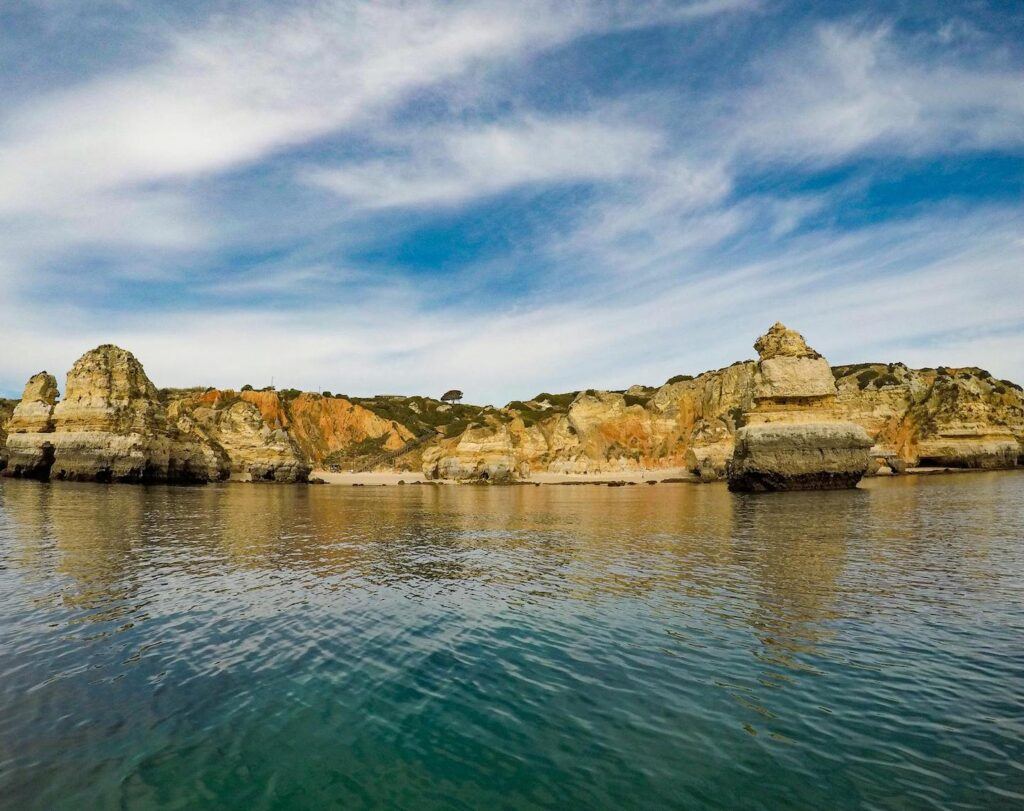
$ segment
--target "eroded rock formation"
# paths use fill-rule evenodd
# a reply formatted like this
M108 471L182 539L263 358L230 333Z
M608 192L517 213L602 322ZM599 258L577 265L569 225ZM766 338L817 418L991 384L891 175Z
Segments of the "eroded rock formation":
M620 392L592 391L540 395L499 408L393 395L363 398L275 390L155 389L132 354L109 344L85 354L69 372L65 398L59 402L55 378L43 372L30 379L20 402L0 401L0 465L6 475L130 481L191 480L304 481L312 468L421 470L430 477L496 482L529 478L536 473L599 474L685 468L705 482L721 479L735 454L750 469L777 470L784 478L800 474L795 460L811 451L832 461L817 473L835 473L836 482L855 473L838 461L864 439L850 424L864 429L873 442L869 470L901 472L914 466L1009 467L1021 461L1024 433L1024 391L979 369L910 369L901 364L865 364L833 368L796 333L777 324L756 342L759 358L693 377L679 376L656 388L637 385Z
M47 478L53 459L53 445L45 441L36 441L35 434L50 434L53 430L52 414L58 394L55 376L44 371L32 376L24 388L22 398L13 409L6 425L4 464L0 466L6 476L32 478Z
M9 424L7 444L9 460L5 475L25 477L96 481L156 481L173 480L202 481L221 477L216 465L211 466L203 449L188 437L180 435L169 426L155 390L137 359L130 352L109 344L98 347L79 358L68 373L65 397L57 403L56 381L44 372L31 378Z
M835 489L855 486L867 470L872 440L862 426L841 419L836 406L837 390L831 368L822 356L807 346L802 336L777 322L754 344L760 356L754 379L754 408L745 414L747 424L736 432L734 450L728 465L728 481L730 490L753 492L802 489Z
M216 450L226 461L227 472L233 480L292 482L305 481L312 467L275 413L264 414L259 402L252 402L231 391L210 390L196 397L173 401L168 408L168 413L181 432Z
M6 446L7 436L6 425L13 413L18 401L5 398L0 398L0 472L6 468L8 459L8 454Z
M932 466L966 468L1000 468L1013 466L1020 457L1024 432L1024 401L1020 388L1009 382L995 379L988 373L978 368L913 370L898 364L864 364L836 369L840 409L851 419L863 425L876 440L876 448L887 462L894 461L897 466Z
M761 360L740 362L694 377L677 377L657 389L635 386L623 392L581 392L564 395L543 395L485 414L459 434L438 440L423 451L423 471L430 477L465 479L527 478L537 472L604 473L684 467L705 482L723 478L736 445L737 433L748 423L783 420L831 425L821 433L822 451L836 457L856 433L858 445L864 442L860 432L837 433L836 423L851 423L864 429L873 441L871 468L901 472L919 465L966 467L1008 467L1020 456L1024 431L1024 394L1019 387L976 369L911 370L900 364L871 364L833 369L798 333L780 326L767 332L755 345ZM787 442L796 454L803 440L798 429L775 430L775 454L783 454ZM762 433L761 453L769 453L768 433Z

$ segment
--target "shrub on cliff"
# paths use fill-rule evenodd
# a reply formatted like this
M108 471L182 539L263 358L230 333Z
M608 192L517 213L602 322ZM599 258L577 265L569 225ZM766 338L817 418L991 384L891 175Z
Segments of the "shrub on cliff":
M551 394L546 392L539 394L532 399L537 402L546 402L553 408L564 409L568 408L579 393L578 391L573 391L560 394Z
M469 427L469 422L466 420L457 420L450 423L444 428L444 434L446 438L452 438L457 436Z
M873 380L879 376L879 372L873 368L868 368L857 375L858 388L862 390L866 388Z

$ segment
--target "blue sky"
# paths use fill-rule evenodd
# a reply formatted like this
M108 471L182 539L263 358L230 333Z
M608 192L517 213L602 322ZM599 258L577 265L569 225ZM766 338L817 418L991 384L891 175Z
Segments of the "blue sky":
M0 391L12 396L40 368L62 375L79 354L104 341L134 350L157 385L267 384L350 393L434 393L459 386L470 400L497 403L546 391L653 384L753 356L752 340L776 319L798 329L834 363L898 359L916 366L979 365L1024 383L1024 4L1013 2L802 3L777 0L478 0L159 3L93 0L32 0L0 5Z

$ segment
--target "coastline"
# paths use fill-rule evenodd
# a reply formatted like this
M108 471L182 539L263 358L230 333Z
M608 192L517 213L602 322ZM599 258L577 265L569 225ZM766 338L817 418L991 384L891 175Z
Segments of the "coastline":
M533 474L530 478L517 481L508 486L550 485L615 484L623 483L630 484L691 482L696 483L701 480L683 467L622 471L582 474L572 474L544 472ZM310 476L331 485L364 486L396 486L402 484L452 485L466 483L451 479L428 480L422 472L409 471L405 472L337 472L314 468Z
M705 482L684 468L666 468L649 470L583 474L537 473L529 478L504 485L490 485L486 486L575 485L605 485L670 484L674 483L697 484L712 484L716 482ZM367 486L371 487L417 485L447 486L452 485L466 485L467 482L450 479L429 480L420 472L409 471L403 472L380 471L376 472L337 472L314 468L310 478L321 480L324 484L339 486ZM943 467L917 467L908 469L902 475L883 471L864 477L864 481L879 478L994 472L1002 471L1011 472L1021 468L965 468ZM480 486L477 482L470 485Z

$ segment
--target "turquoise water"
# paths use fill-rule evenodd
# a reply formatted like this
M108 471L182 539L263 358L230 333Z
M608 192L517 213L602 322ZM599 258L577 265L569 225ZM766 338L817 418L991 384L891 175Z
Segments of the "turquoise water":
M348 488L226 485L192 489L4 481L0 486L0 806L6 809L163 808L661 808L816 809L1019 808L1024 806L1024 474L976 474L874 481L854 492L730 495L723 486Z

